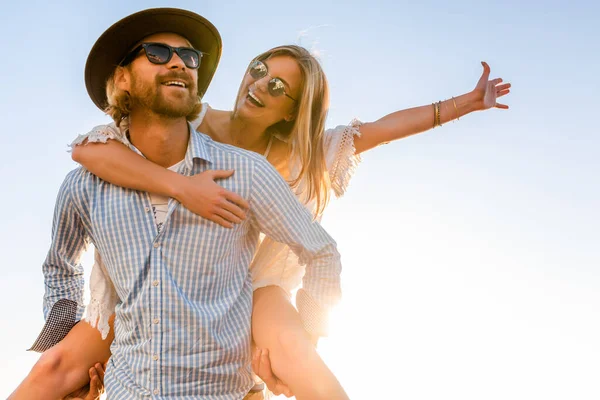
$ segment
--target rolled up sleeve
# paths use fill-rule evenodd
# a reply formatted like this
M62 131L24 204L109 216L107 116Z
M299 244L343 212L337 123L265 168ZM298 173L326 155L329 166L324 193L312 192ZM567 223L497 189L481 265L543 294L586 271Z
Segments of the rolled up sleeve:
M83 296L84 290L84 271L79 261L88 244L89 240L78 212L72 200L71 178L73 174L70 174L60 188L55 208L52 230L52 243L42 268L44 277L45 289L43 300L43 310L46 323L38 338L30 350L37 351L43 351L62 340L76 322L82 318L84 310Z

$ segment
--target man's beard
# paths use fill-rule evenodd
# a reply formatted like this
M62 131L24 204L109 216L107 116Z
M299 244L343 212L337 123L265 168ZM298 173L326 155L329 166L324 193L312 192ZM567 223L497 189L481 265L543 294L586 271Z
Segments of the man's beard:
M155 114L174 119L185 117L193 113L198 102L196 84L187 76L181 76L183 74L171 73L165 76L156 77L155 82L151 83L146 83L139 81L133 76L132 77L130 96L132 108L144 109L150 111ZM178 98L174 96L168 100L159 88L163 85L161 83L170 79L180 79L185 81L187 86L186 89L189 92L184 96Z

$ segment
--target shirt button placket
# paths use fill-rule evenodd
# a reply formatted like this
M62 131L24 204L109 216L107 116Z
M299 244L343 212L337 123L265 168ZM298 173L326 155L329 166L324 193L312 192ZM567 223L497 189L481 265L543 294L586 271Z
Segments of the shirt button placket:
M159 302L160 296L159 288L160 282L161 281L157 279L152 280L152 287L158 289L151 292L152 304L152 312L156 314L152 319L152 334L154 346L152 358L152 365L153 375L157 386L161 380L160 375L160 370L159 355L162 344L161 342L160 313L161 307ZM159 278L161 270L159 263L160 258L158 255L160 252L160 243L157 241L153 243L153 248L157 250L152 258L152 267L154 278ZM153 391L153 395L159 395L161 390L157 387L155 387Z

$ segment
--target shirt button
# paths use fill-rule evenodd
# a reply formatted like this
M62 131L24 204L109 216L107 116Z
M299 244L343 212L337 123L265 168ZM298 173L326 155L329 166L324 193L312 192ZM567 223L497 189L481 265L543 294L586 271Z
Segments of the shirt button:
M154 243L153 247L154 245L154 248L158 248L159 247L159 243Z
M156 317L153 321L154 324L158 324L159 323L159 319L157 318Z
M157 361L159 358L157 354L154 354L152 358L153 358L154 361Z
M145 207L145 212L150 212L150 208L149 207Z
M154 389L153 393L156 395L160 394L159 393L159 389Z
M159 281L158 280L154 280L152 284L154 287L155 285L155 287L159 285Z

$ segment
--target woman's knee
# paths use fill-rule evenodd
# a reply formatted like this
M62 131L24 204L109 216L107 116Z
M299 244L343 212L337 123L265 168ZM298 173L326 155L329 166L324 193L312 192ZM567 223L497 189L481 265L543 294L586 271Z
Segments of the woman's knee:
M67 356L63 350L58 345L49 349L43 353L32 369L31 373L32 377L49 377L57 374L61 375L64 373Z

